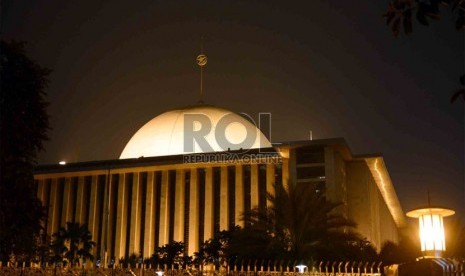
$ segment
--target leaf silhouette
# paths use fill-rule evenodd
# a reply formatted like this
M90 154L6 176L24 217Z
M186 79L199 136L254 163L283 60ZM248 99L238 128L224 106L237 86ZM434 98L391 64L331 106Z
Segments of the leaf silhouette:
M454 93L450 100L451 102L452 103L456 101L458 97L462 96L464 101L465 99L465 89L461 88L463 89L460 89Z

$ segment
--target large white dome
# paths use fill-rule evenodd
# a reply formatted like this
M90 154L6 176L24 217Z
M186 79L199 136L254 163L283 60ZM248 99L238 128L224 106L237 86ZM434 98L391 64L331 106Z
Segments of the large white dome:
M159 156L173 155L221 151L260 148L271 147L271 143L255 125L242 116L228 110L212 106L202 105L198 105L169 111L162 114L156 117L147 123L135 133L125 147L119 159Z

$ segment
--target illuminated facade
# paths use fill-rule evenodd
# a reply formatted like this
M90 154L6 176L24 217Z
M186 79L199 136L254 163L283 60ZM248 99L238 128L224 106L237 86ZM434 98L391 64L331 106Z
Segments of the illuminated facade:
M343 203L338 211L352 219L358 224L357 230L379 249L385 240L397 241L398 229L406 226L406 220L381 156L353 156L343 138L282 143L272 146L259 130L249 123L242 123L243 118L233 113L232 119L237 119L242 126L236 125L231 129L225 128L226 138L231 141L243 139L246 131L258 131L248 151L232 148L223 152L214 147L214 152L202 152L198 147L191 156L180 153L183 130L182 123L184 114L199 112L213 119L212 129L219 128L217 117L232 113L224 109L206 106L170 111L155 118L136 133L122 152L122 159L38 166L35 175L38 196L48 210L48 218L44 226L50 236L68 221L86 223L97 245L92 252L102 260L112 258L116 260L134 253L145 258L151 257L156 247L174 241L184 241L189 256L197 251L202 242L213 237L215 231L227 230L235 225L244 226L240 218L244 211L255 207L267 208L266 192L273 193L273 184L279 182L307 186L319 193L324 193L331 200ZM236 158L227 162L218 162L218 158L232 155ZM266 151L268 158L251 160L249 156L258 156Z

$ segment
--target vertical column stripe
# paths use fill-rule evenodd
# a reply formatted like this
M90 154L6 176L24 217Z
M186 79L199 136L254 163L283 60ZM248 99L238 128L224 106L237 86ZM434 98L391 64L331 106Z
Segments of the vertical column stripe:
M251 167L251 208L253 209L258 207L259 205L259 194L258 175L258 165L256 164L252 164Z
M127 212L126 213L127 208L126 204L127 204L126 174L120 174L118 184L118 197L117 208L116 221L115 244L115 256L117 261L122 257L124 257L125 251L126 242L126 238Z
M214 226L214 195L213 174L212 169L213 168L209 167L205 169L205 202L204 225L204 241L213 238Z
M185 175L184 170L181 169L176 171L175 197L174 216L174 230L173 241L184 241L184 226L185 194Z
M268 194L269 194L274 196L275 192L275 187L274 189L275 181L275 168L274 164L267 164L266 167L266 190L267 194L266 199L267 197L266 203L266 207L269 208L270 208L272 204L268 198Z
M58 206L58 179L54 177L51 181L51 187L49 200L48 223L48 227L47 232L49 235L53 235L58 229L59 225L59 220L58 216L59 212L58 208L61 208L61 206Z
M76 201L76 211L75 218L77 223L81 224L85 224L86 207L85 188L85 182L84 184L85 177L83 176L79 176L81 177L78 177Z
M235 225L239 225L240 227L244 227L244 222L242 218L243 216L245 203L244 200L244 188L243 173L243 169L242 165L236 165L235 172L236 176L235 177L235 199L236 203L235 210L235 218L236 220Z
M199 208L199 190L198 177L198 173L197 169L191 169L190 184L190 199L189 203L190 207L189 216L189 227L190 225L188 248L188 254L191 255L199 250L199 216L198 212Z
M228 201L229 197L228 176L228 169L226 166L222 166L221 169L221 173L220 194L220 231L227 230L229 229L229 206Z
M162 173L162 178L160 196L160 211L159 234L159 242L158 246L163 246L169 242L169 197L168 190L169 192L168 182L169 184L168 177L168 170L164 170Z
M144 238L144 258L149 258L154 253L155 243L155 224L156 202L156 192L154 172L147 172L147 178L146 201L145 225Z
M133 175L132 193L131 208L131 216L130 231L129 252L130 256L133 253L139 256L140 252L140 240L141 224L142 194L142 190L140 178L140 174L136 172Z

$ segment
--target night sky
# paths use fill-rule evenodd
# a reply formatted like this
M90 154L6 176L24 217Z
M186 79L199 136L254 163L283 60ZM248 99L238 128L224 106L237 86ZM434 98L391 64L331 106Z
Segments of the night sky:
M451 104L449 98L459 87L459 77L464 71L464 33L455 30L453 19L446 10L442 20L425 29L416 22L413 35L395 39L382 18L388 1L343 1L123 1L33 1L2 1L3 22L2 33L5 39L27 40L30 56L44 66L52 69L51 82L47 91L52 130L44 152L40 156L40 163L57 163L60 159L70 162L118 158L126 143L141 126L157 115L171 108L193 104L198 101L199 70L194 60L200 50L200 37L204 36L204 48L209 60L205 73L206 103L257 116L258 112L272 112L272 142L308 139L310 129L314 139L344 137L355 154L382 153L405 212L426 203L428 188L432 195L432 203L454 208L464 219L464 101Z

